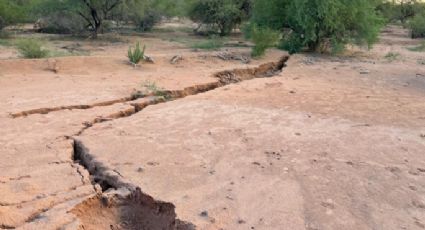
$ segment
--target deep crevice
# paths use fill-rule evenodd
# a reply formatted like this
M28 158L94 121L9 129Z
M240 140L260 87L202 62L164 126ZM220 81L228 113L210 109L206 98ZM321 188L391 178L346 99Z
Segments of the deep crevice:
M85 229L98 229L103 227L97 225L100 218L107 228L120 229L170 229L183 230L196 228L191 224L176 219L175 206L171 203L158 201L146 194L138 187L127 181L117 172L107 166L91 154L89 149L79 140L74 137L81 135L84 131L95 124L131 116L141 111L148 106L166 102L209 91L231 84L247 80L274 76L284 68L290 56L284 56L279 61L261 65L255 68L239 69L218 72L214 75L219 81L188 87L181 90L169 90L159 91L149 96L136 94L129 97L87 105L79 105L37 109L11 114L12 118L27 116L33 114L44 114L56 111L75 109L89 109L101 106L109 106L118 103L133 101L131 108L89 121L84 123L84 127L73 137L68 137L73 140L73 162L80 165L88 171L93 188L98 194L90 198L75 207L72 211L81 221ZM84 177L77 166L76 171L82 178L84 185ZM141 102L135 102L141 98L147 98ZM29 220L37 219L37 216L32 216ZM9 226L0 226L1 229Z
M98 219L103 219L107 222L106 226L113 226L113 229L141 229L188 230L195 229L194 225L177 219L175 211L175 206L171 203L159 201L148 195L142 192L140 188L128 182L118 173L110 169L92 155L89 150L80 140L74 139L74 147L73 160L77 163L81 165L89 172L91 181L95 191L98 184L101 188L102 194L98 190L98 195L88 199L74 208L71 212L77 215L86 229L95 229L102 228L98 225ZM99 213L99 209L104 210Z

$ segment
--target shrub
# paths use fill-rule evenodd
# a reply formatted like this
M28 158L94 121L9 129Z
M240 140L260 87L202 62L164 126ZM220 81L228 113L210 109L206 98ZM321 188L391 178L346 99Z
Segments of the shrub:
M60 34L79 34L85 31L85 25L83 19L77 15L64 12L52 12L51 14L38 20L34 26L37 31L45 33Z
M276 45L278 42L280 38L280 33L269 28L265 28L254 26L252 29L251 33L251 37L255 45L252 50L252 56L255 57L263 56L266 50L267 49Z
M21 40L16 43L17 48L21 54L24 58L44 58L48 56L49 52L48 50L42 48L42 46L40 42L35 40L29 39L24 39L26 40Z
M425 36L425 13L419 15L417 15L409 22L409 26L411 30L411 34L412 38L424 38Z
M2 30L6 25L6 21L0 16L0 30Z
M376 1L364 0L299 0L295 1L285 0L255 0L253 13L252 22L262 27L268 27L280 31L287 30L280 46L292 53L301 51L305 47L312 51L336 51L340 50L348 43L353 43L361 45L365 44L369 46L376 42L383 21L378 15L376 11Z
M149 31L153 29L154 25L160 21L161 20L161 16L158 12L154 11L150 11L152 12L148 12L147 14L140 18L138 28L142 31Z
M144 59L144 54L146 46L144 46L142 50L140 47L140 43L138 41L137 43L133 50L131 46L129 47L128 54L129 61L134 65L138 64L140 61Z
M4 0L0 0L0 30L9 25L15 23L22 21L24 17L24 12L23 12L21 7L15 2L17 1Z
M236 26L241 24L243 20L247 19L249 17L251 9L250 0L197 0L193 5L193 6L189 12L189 16L192 20L201 24L202 25L206 25L214 31L216 31L222 36L228 35Z

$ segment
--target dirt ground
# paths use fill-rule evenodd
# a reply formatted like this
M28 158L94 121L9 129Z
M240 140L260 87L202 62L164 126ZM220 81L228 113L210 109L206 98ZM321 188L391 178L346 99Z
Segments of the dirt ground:
M180 42L170 40L167 30L142 38L155 62L135 68L127 64L125 56L129 44L141 38L127 35L127 41L110 45L85 41L56 42L90 51L90 55L31 60L18 59L12 47L0 47L0 138L0 229L306 229L310 230L345 229L425 229L425 64L425 53L407 50L421 42L409 39L407 31L397 27L388 27L382 34L380 42L370 51L352 47L342 56L303 54L292 55L284 66L286 52L271 49L264 58L246 63L240 60L222 60L216 56L246 57L250 53L247 47L227 47L217 51L194 51ZM176 54L184 58L172 65L170 60Z

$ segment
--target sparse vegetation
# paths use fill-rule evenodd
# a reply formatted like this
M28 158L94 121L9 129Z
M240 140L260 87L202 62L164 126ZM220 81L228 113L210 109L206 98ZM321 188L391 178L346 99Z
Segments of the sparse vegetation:
M16 44L16 46L21 55L25 58L37 59L38 58L44 58L48 56L49 55L49 51L47 49L43 48L41 42L33 39L21 39L23 40L19 40Z
M413 47L407 48L411 51L420 52L424 52L425 50L425 41L421 41L423 42L419 45L415 47Z
M212 36L207 40L203 41L194 43L191 47L194 49L213 50L217 50L223 47L224 43L223 39L216 36Z
M142 85L142 87L146 89L145 93L144 91L144 95L151 95L159 97L162 97L167 100L169 99L169 94L167 94L163 88L157 86L156 82L149 81L145 81Z
M394 52L390 52L388 53L383 57L387 60L391 62L399 59L401 55L398 53Z
M131 45L128 50L128 56L129 60L133 65L137 65L138 64L144 59L144 55L146 46L143 46L142 50L140 47L140 42L137 42L136 46L135 47L131 47Z

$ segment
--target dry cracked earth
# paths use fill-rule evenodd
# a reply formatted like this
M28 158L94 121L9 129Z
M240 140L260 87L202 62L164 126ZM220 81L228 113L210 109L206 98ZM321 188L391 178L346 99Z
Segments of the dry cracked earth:
M237 60L225 61L215 57L217 52L193 52L170 42L151 40L156 44L150 51L156 62L135 69L127 65L120 52L125 52L127 46L115 47L110 51L91 57L70 57L51 60L27 60L13 59L0 61L0 229L309 229L425 229L425 66L419 61L425 58L423 54L406 50L405 46L414 45L403 30L393 28L383 33L380 43L372 51L359 51L350 56L334 57L304 54L289 56L284 52L272 50L262 59L245 64ZM169 64L173 51L185 57L179 63ZM388 52L399 52L400 60L386 60L383 56ZM228 52L240 54L250 52L245 48L232 48ZM154 81L157 89L149 92L143 84Z

